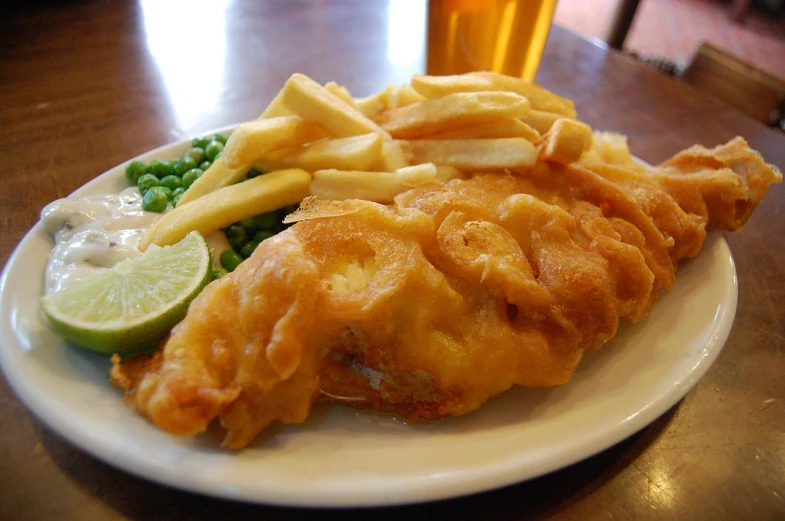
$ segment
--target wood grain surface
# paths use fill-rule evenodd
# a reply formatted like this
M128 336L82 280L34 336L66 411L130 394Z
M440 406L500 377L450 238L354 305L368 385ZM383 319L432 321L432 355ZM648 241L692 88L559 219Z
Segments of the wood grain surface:
M420 2L293 0L207 2L65 0L28 3L0 12L0 142L2 162L0 258L4 264L47 202L64 196L106 170L144 151L216 128L256 117L292 72L304 72L322 83L332 79L347 86L356 95L366 95L422 71L423 7ZM304 510L235 503L178 491L131 476L79 451L29 413L0 378L0 519L19 520L386 519L561 519L785 519L785 325L785 188L774 187L742 233L727 236L737 265L740 294L736 322L723 352L705 377L677 406L639 433L594 457L543 477L495 491L447 501L392 508L361 510ZM741 134L770 162L785 168L785 136L609 49L555 26L551 33L537 81L575 100L580 117L597 128L626 133L635 153L653 164L694 143L713 146Z

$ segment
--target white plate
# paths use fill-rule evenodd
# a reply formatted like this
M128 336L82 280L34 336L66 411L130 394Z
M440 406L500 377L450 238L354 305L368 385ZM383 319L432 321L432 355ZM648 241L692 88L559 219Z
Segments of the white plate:
M698 258L684 266L672 292L664 294L648 319L634 326L626 326L612 342L585 357L571 383L554 389L515 389L501 395L472 415L435 422L411 424L373 413L362 413L340 406L318 405L305 425L273 429L240 453L218 450L215 432L192 439L178 439L158 430L123 404L121 393L107 382L110 363L100 356L67 345L41 320L39 306L45 263L53 242L38 224L26 236L9 261L0 280L0 364L17 395L39 418L80 448L109 463L139 476L180 488L228 498L265 503L307 506L349 506L398 504L451 497L490 489L541 475L586 458L618 442L650 423L683 397L712 364L727 338L736 309L737 287L734 264L725 239L712 235ZM125 186L122 164L78 190L75 195L117 192ZM142 160L177 157L190 146L185 142L163 147L142 156Z

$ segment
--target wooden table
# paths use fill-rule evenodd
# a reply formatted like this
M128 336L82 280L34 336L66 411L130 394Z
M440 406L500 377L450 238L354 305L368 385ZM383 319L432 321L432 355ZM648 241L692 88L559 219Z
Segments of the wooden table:
M0 257L4 262L47 202L63 196L114 165L151 148L224 125L254 118L293 71L303 72L322 82L335 80L364 96L421 70L421 4L406 12L408 2L329 1L276 1L192 2L177 9L171 1L103 2L96 0L61 0L4 11L0 19L0 127L3 164ZM174 490L130 476L75 449L25 410L4 381L0 379L0 520L219 519L529 519L781 519L785 517L785 222L782 213L785 191L781 185L773 189L741 234L728 236L738 271L740 294L736 323L722 354L706 376L676 407L639 433L590 459L549 475L503 489L449 501L377 510L351 511L298 510L233 503ZM627 133L634 151L646 161L656 162L695 142L713 146L740 133L772 163L785 168L785 137L625 57L557 27L552 31L539 76L540 83L576 100L581 117L596 127Z

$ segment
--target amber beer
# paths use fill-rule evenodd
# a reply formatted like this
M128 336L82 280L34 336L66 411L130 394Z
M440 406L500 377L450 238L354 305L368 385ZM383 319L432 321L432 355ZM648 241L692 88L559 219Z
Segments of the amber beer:
M528 80L534 80L548 34L557 0L430 0L428 18L428 38L427 73L435 75L456 74L479 70L489 70L521 77Z

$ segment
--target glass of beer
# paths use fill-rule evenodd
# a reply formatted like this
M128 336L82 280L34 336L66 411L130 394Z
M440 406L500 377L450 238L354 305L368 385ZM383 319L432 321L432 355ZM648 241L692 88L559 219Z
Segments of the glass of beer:
M532 81L536 74L555 10L556 0L429 0L427 72L433 75L457 74L481 70L493 71L515 76Z

